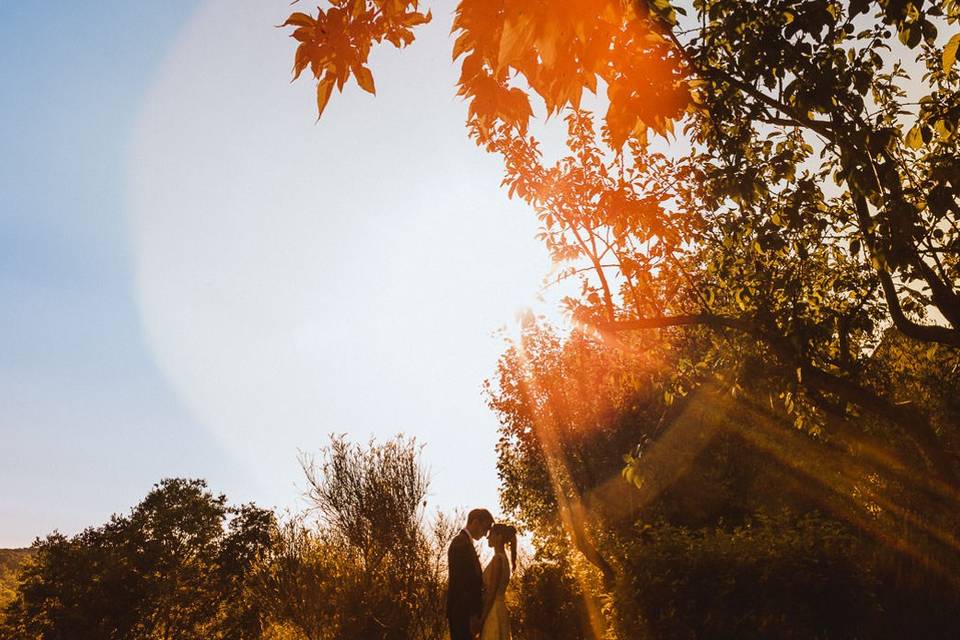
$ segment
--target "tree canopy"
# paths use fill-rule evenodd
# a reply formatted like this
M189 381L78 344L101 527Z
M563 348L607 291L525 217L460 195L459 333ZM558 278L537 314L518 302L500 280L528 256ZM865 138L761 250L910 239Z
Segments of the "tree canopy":
M307 512L279 514L250 504L230 507L224 495L213 495L203 480L169 479L161 481L126 515L115 515L106 523L69 537L55 532L16 553L19 564L0 609L0 636L5 640L180 640L201 639L261 640L441 640L446 629L442 606L447 543L461 524L442 514L428 520L425 511L429 477L419 460L420 446L400 436L387 442L356 445L339 436L322 449L319 458L302 458L309 491Z
M583 296L566 301L575 319L607 336L638 330L684 327L710 335L711 350L696 363L681 363L667 398L685 394L708 369L735 388L748 354L765 362L777 379L770 389L799 426L818 430L861 413L898 426L934 478L956 487L958 472L937 442L938 424L864 378L865 361L889 325L929 347L930 356L960 347L958 114L957 35L946 37L960 18L957 2L783 0L772 3L699 0L683 6L657 1L564 2L463 0L457 6L453 24L453 57L462 61L458 93L468 100L467 132L484 148L503 157L507 192L529 203L543 225L541 236L557 263L569 265L561 277L580 277ZM368 73L355 65L395 22L411 27L429 19L416 2L342 0L312 16L295 12L288 21L298 42L295 74L309 66L321 87L335 77L340 87L352 73L363 87ZM540 99L543 117L563 113L570 154L551 166L543 165L538 140L528 133L532 97ZM584 93L602 91L607 108L600 122L581 106ZM908 74L901 57L915 57L918 71ZM408 29L393 44L407 45L414 37Z
M239 638L260 638L259 604L242 597L254 565L269 545L273 514L252 505L228 506L225 497L211 494L202 480L167 479L160 482L127 516L117 515L101 527L91 527L71 538L56 532L34 543L31 555L19 571L15 598L7 605L0 628L5 638Z
M657 469L697 455L670 447L694 406L711 434L732 429L709 410L745 426L736 436L777 455L777 465L808 480L818 501L787 503L795 515L832 510L832 522L790 520L795 529L837 541L868 534L879 546L867 551L867 575L848 574L861 587L888 572L873 561L889 552L921 574L956 565L960 471L956 396L960 334L960 108L960 4L954 0L783 0L744 2L733 0L613 0L548 3L537 0L460 0L454 14L450 48L462 71L455 91L467 101L466 132L482 149L502 157L506 193L527 203L541 224L540 236L560 270L556 280L576 279L580 293L563 301L578 329L566 339L536 327L508 349L489 392L503 423L500 459L504 503L538 532L569 538L598 572L599 582L583 589L609 593L626 574L618 561L650 548L624 542L624 528L604 515L604 505L634 504L630 519L680 513L655 508L656 496L677 481ZM325 106L332 77L372 86L366 71L354 72L334 41L363 55L384 38L358 27L394 15L411 25L429 20L416 1L339 0L287 21L298 43L294 74L310 67ZM546 162L531 122L535 117L565 126L567 150L557 162ZM613 466L636 491L590 501L615 485ZM697 537L707 548L749 539L728 530L719 538ZM783 531L785 521L767 518L768 531ZM771 505L751 503L737 513L760 512ZM668 526L707 526L681 517ZM412 30L393 45L411 44ZM670 528L669 541L688 534Z

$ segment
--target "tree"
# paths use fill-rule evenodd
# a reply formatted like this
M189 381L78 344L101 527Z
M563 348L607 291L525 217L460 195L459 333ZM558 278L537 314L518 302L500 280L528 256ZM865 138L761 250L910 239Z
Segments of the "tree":
M710 171L699 177L727 178L726 191L714 186L712 196L728 196L743 210L774 187L789 188L807 149L778 146L776 152L757 155L756 142L771 138L818 137L837 184L850 186L849 198L836 202L843 210L803 210L808 220L839 226L847 235L842 239L865 247L869 266L881 283L891 319L904 334L926 341L960 346L955 264L945 257L956 238L955 133L957 76L952 73L959 37L938 48L936 20L958 21L960 8L954 1L859 0L848 7L825 0L793 0L747 5L729 0L697 0L691 4L696 19L679 20L688 11L665 0L629 2L569 2L559 7L529 0L490 2L462 0L455 11L453 58L463 58L459 92L470 100L468 129L486 148L505 154L513 188L519 188L518 176L535 181L536 143L524 135L531 112L529 96L541 97L548 115L567 109L578 113L584 89L596 93L598 80L607 86L608 107L602 141L620 162L627 144L635 162L643 159L648 130L670 134L679 121L701 146ZM373 87L365 64L371 42L382 40L395 25L403 25L403 37L391 40L397 47L413 41L409 27L429 21L430 16L417 13L417 1L335 0L329 10L318 9L317 18L294 12L286 22L298 42L294 75L310 66L321 87L336 80L340 89L352 73L363 88ZM917 123L901 141L898 119L904 98L902 65L887 63L880 54L895 38L911 49L923 44L920 57L928 69ZM603 227L619 223L642 239L661 239L661 234L636 224L665 216L656 205L667 198L651 194L654 206L637 220L621 210L636 193L634 181L621 178L620 191L603 184L593 195L621 196L620 207L602 206L594 213ZM920 281L929 293L918 300L942 313L948 326L922 326L906 317L893 280L898 276L907 284ZM608 177L597 153L575 158L598 178ZM519 193L537 207L544 204L536 183ZM874 11L873 22L859 32L854 23L859 14ZM729 192L733 178L742 176L741 193ZM758 179L776 165L769 185ZM621 264L615 266L626 281L632 276ZM612 291L607 291L606 311L612 314ZM580 246L580 252L596 258L595 251ZM783 226L769 219L771 232ZM579 225L567 223L567 230L574 233Z
M566 278L580 279L580 295L565 302L583 332L570 339L570 353L589 353L603 343L620 353L584 363L571 356L545 377L529 374L529 359L507 352L517 385L497 396L508 419L524 398L553 396L562 413L600 416L610 411L633 426L608 442L594 440L573 458L558 433L554 409L535 403L528 416L546 411L545 427L528 421L529 434L501 450L507 503L567 536L598 570L606 589L623 576L592 517L601 506L587 500L594 484L583 481L612 448L627 454L624 473L642 495L652 486L667 487L657 467L637 454L667 442L690 404L732 407L746 428L741 435L777 448L783 468L827 488L818 497L859 533L867 532L923 577L956 565L957 499L960 489L956 413L951 407L960 338L960 133L960 76L956 64L960 3L924 0L780 0L754 3L729 0L563 2L461 0L455 10L453 56L462 61L459 93L469 101L467 132L483 149L503 156L507 193L528 202L542 224L541 237ZM299 68L312 64L316 76L342 67L336 50L316 48L339 37L325 26L323 8L316 18L296 13ZM534 113L563 116L570 153L548 166L527 126ZM608 375L635 381L649 397L639 404L618 404L640 392L616 385L593 397L532 392L528 382L578 384ZM338 16L374 15L384 6L416 10L417 3L346 0L331 3ZM542 489L513 496L511 486L527 481ZM915 57L920 72L908 72L903 57ZM590 102L605 111L599 122L585 106Z
M915 341L950 352L960 344L957 249L960 184L958 73L954 63L958 38L937 37L960 18L956 1L863 0L845 5L827 0L782 0L772 3L698 0L682 8L665 0L544 3L527 0L462 0L455 11L453 57L463 59L459 91L469 102L468 132L483 148L504 157L508 191L531 204L543 224L542 237L557 262L571 265L562 275L582 277L582 298L567 301L575 318L617 341L623 332L681 328L710 344L699 361L684 363L664 390L670 398L684 394L712 373L736 391L747 363L761 361L770 379L769 391L800 427L855 441L858 414L897 430L906 446L890 453L915 461L931 491L955 493L960 486L957 458L946 452L940 439L944 428L912 404L898 402L864 376L866 362L889 324ZM371 42L352 28L384 10L417 10L417 3L341 0L315 17L291 15L299 44L296 71L311 65L315 76L346 78L340 34L350 34L346 51ZM538 141L527 133L533 96L542 100L545 115L564 112L571 154L550 167L542 165ZM600 130L582 104L583 94L605 86L607 107ZM650 132L669 139L681 128L687 141L661 154L650 147ZM917 50L924 78L910 78L897 58Z
M253 583L253 596L263 603L268 620L277 626L285 625L296 629L300 636L309 640L323 640L338 637L338 584L342 583L338 565L338 548L325 544L324 540L305 525L302 518L295 518L274 529L270 552L258 566Z
M20 571L16 599L6 608L4 638L112 638L188 639L193 638L256 638L261 633L258 603L243 600L245 585L252 566L268 545L273 514L251 505L229 507L224 496L212 496L203 480L164 479L126 516L115 515L103 527L91 527L71 539L56 532L34 543L31 557Z
M2 625L3 612L9 603L14 599L16 594L15 589L17 569L29 555L29 550L25 549L0 549L0 629Z
M276 531L273 551L259 572L258 587L271 607L271 620L296 626L308 639L351 638L432 640L442 638L446 625L441 606L445 585L445 546L454 533L451 520L439 515L434 522L426 522L425 509L429 479L419 460L420 449L414 441L399 437L382 444L371 441L366 447L354 445L341 436L332 438L318 459L305 455L301 460L308 486L307 498L319 524L314 530L295 519Z
M840 447L791 426L790 417L747 392L734 398L716 385L705 384L669 405L656 390L678 360L696 356L676 340L661 360L651 349L643 361L576 331L567 337L531 324L501 358L496 379L488 384L490 403L502 423L498 457L502 507L532 532L539 562L566 568L561 572L584 598L580 617L602 634L610 624L620 637L860 637L949 636L956 633L956 621L941 613L956 606L955 576L960 564L951 534L958 526L957 513L937 512L906 470L874 458L872 465L854 463ZM589 607L591 596L606 602L599 615ZM951 398L958 388L955 373L944 398ZM933 372L912 374L915 381Z

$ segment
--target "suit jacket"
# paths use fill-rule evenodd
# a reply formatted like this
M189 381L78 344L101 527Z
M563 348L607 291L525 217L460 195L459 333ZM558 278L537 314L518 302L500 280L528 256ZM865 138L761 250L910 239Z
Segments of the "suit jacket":
M483 614L483 585L482 570L479 559L470 537L465 531L461 531L452 541L448 550L448 570L447 615L450 620L468 620L471 616Z

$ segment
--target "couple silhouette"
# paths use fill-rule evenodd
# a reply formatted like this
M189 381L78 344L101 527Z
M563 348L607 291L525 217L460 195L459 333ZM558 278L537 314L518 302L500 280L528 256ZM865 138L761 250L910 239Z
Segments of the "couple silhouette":
M509 525L495 522L490 512L485 509L474 509L469 512L466 525L453 539L448 550L448 573L447 614L451 640L511 640L509 617L504 598L512 570L516 564L516 529ZM486 567L482 569L474 542L487 537L488 545L495 551ZM510 546L510 560L508 560L505 549Z

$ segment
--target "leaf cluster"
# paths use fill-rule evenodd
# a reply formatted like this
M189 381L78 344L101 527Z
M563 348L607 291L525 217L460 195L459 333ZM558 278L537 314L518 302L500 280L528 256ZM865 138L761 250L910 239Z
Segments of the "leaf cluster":
M281 26L295 28L290 36L298 42L293 69L294 80L308 67L317 82L317 102L318 118L323 113L335 85L340 92L351 76L361 88L370 93L375 93L374 77L367 63L372 46L385 40L400 49L414 41L412 28L431 21L431 13L420 13L418 0L332 0L328 9L318 8L316 17L299 11L292 13Z

